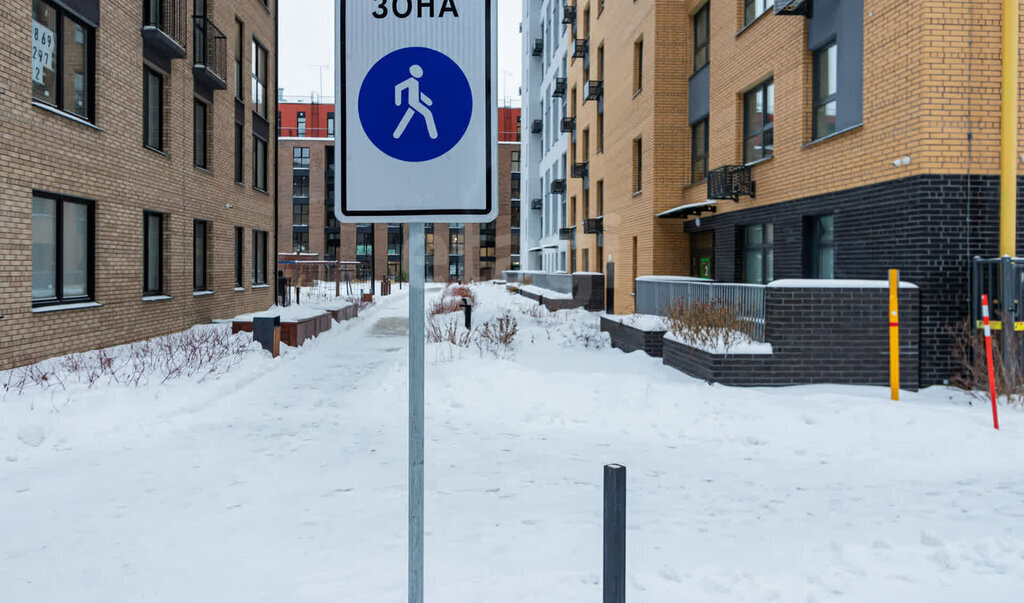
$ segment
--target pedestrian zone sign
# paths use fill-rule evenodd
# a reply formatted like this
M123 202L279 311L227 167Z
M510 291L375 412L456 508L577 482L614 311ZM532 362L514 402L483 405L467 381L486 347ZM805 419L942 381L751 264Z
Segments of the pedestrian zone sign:
M340 117L336 143L335 214L341 222L490 222L497 216L496 0L337 0L336 114Z

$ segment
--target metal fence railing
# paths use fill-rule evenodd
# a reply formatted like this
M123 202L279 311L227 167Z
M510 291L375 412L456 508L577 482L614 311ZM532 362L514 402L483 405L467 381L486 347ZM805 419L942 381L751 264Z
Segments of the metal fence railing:
M144 5L144 27L155 27L163 32L184 50L186 44L188 20L187 15L187 0L165 0L161 3L154 0L147 0Z
M541 271L503 271L502 276L506 281L532 285L544 289L564 294L572 294L573 279L571 274L563 273L552 273Z
M208 17L196 15L193 17L194 27L194 42L193 51L194 65L203 66L225 83L227 75L227 40L225 35Z
M751 338L759 342L764 342L765 310L765 286L739 283L720 283L692 277L665 277L649 276L636 279L636 313L666 316L670 308L680 300L684 300L708 303L719 303L735 309L740 316L751 324Z

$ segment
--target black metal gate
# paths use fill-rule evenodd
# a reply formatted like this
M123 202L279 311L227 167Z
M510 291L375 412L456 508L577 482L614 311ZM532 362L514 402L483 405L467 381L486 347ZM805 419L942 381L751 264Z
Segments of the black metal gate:
M981 298L984 293L988 295L993 330L1001 330L1004 320L1014 326L1012 331L1023 331L1024 327L1022 320L1020 303L1024 296L1024 258L1012 258L1005 256L1001 258L984 259L979 257L974 258L971 277L971 295L970 304L972 321L976 328L981 328L982 320Z

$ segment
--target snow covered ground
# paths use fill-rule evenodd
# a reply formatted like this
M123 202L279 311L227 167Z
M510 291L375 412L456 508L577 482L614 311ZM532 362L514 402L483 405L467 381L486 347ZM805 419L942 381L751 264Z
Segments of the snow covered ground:
M508 310L520 325L513 359L482 357L476 347L428 345L427 390L426 599L435 602L598 601L601 593L602 464L616 461L628 466L628 600L632 602L841 601L1020 601L1024 576L1024 415L1004 407L1001 432L994 432L985 403L969 406L963 393L937 387L890 402L885 388L822 386L769 389L741 389L707 385L661 365L657 360L608 348L593 315L569 311L552 316L495 285L477 286L476 325ZM355 318L276 360L252 347L229 372L203 381L187 378L137 388L98 384L0 395L0 602L46 601L393 602L405 600L406 512L406 301L398 290Z

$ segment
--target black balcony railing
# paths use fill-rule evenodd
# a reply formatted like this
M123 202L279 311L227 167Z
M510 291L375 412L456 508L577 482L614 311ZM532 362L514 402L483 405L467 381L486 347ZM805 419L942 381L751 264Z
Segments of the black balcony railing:
M227 88L226 74L227 70L227 39L221 30L208 18L204 16L194 16L193 70L195 77L211 88L223 90Z
M587 80L584 85L584 102L593 100L595 101L599 100L603 94L603 81L599 80Z
M740 196L756 197L756 183L752 180L750 167L742 165L724 165L709 171L707 179L707 195L708 199L722 200L727 199L738 201Z
M543 131L543 121L540 119L536 119L532 121L531 128L531 132L534 134L541 134Z
M535 57L540 57L543 53L543 38L536 38L533 45L532 54Z
M183 58L188 55L186 50L188 21L187 0L144 0L142 33L145 45L160 54L172 58Z
M543 208L543 202L541 198L536 198L531 200L530 207L534 210L539 210Z
M567 89L567 78L556 78L554 86L552 92L552 97L565 97Z
M563 11L562 24L570 25L576 20L577 10L575 5L565 5Z
M575 39L573 45L572 58L584 58L587 53L589 44L587 39Z
M588 174L588 162L583 162L581 163L576 163L572 164L571 169L571 178L586 178Z
M559 228L559 240L570 241L574 239L575 227L571 227L567 228Z
M570 133L575 131L576 125L576 117L565 117L561 119L560 128L560 132Z
M550 192L553 194L565 194L566 190L566 179L553 179L550 184Z
M597 218L588 218L583 221L583 232L586 234L603 234L603 217L599 217Z

